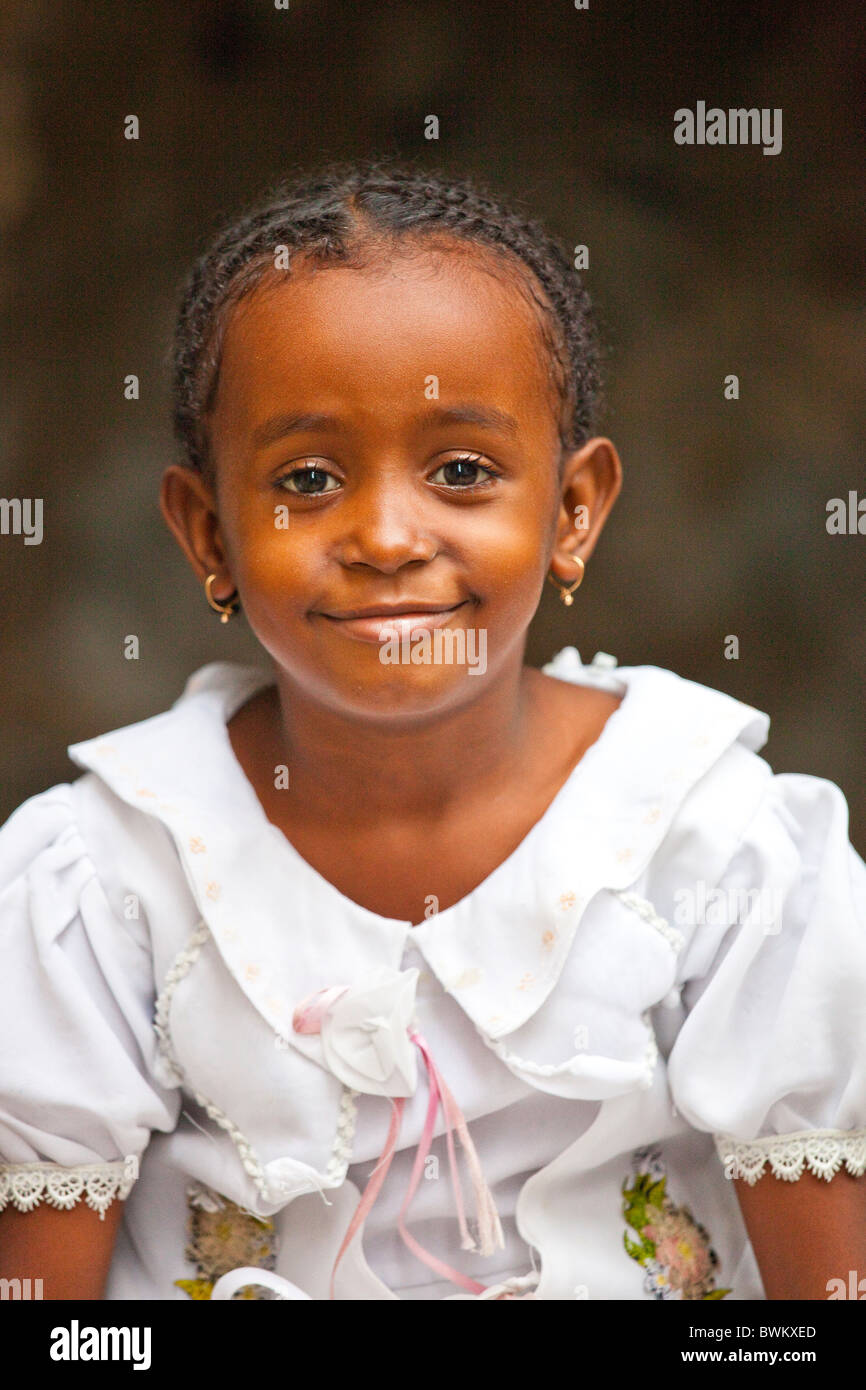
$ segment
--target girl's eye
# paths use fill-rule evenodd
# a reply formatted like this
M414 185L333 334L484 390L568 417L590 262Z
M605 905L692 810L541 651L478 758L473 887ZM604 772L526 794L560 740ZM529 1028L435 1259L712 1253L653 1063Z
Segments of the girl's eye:
M467 454L449 460L432 474L431 482L457 490L469 491L489 485L497 475L494 469L480 462L481 455ZM338 490L341 486L340 480L325 468L313 465L296 468L278 480L278 486L297 495L308 496L320 495Z
M308 466L293 470L279 480L279 485L287 490L302 495L317 495L335 490L339 487L339 481L334 475L319 467Z
M450 460L441 466L431 477L430 482L441 482L450 487L465 490L475 487L488 485L497 475L494 470L481 463L479 455L464 455ZM439 475L443 475L440 480Z

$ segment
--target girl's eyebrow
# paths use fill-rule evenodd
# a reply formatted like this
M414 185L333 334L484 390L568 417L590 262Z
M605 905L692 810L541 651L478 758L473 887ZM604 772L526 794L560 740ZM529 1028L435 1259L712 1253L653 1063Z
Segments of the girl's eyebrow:
M418 418L421 423L436 424L468 423L499 430L513 436L519 434L519 426L514 417L495 407L471 403L460 403L449 407L441 407L433 411L425 412Z
M422 426L438 426L452 424L473 424L503 432L515 437L519 431L518 422L509 414L495 407L466 402L422 412L416 417L416 423ZM256 449L264 448L291 433L314 430L346 431L345 423L338 417L318 412L284 412L270 418L253 431L252 442Z
M313 430L345 431L345 425L336 416L313 412L284 412L271 417L255 429L252 436L253 445L259 450L291 433Z

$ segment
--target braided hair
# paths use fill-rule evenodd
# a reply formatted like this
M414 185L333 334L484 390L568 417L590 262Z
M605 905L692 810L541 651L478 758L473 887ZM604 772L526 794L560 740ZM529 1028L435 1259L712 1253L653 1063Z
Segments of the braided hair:
M173 424L184 462L207 477L213 476L206 418L215 400L223 340L232 307L267 277L290 275L291 261L300 254L315 268L332 264L362 269L412 238L432 247L467 243L484 254L493 273L506 276L533 306L546 354L549 378L559 405L559 438L562 451L580 448L593 433L601 406L600 347L590 299L563 249L537 221L527 219L492 195L478 180L371 158L359 163L331 162L312 170L299 170L268 192L263 200L221 231L194 264L183 289L173 344Z

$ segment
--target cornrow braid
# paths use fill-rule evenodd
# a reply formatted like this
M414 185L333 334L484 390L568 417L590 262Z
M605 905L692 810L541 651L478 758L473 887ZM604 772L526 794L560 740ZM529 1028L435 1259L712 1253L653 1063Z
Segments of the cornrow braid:
M495 273L507 275L534 306L560 411L559 432L562 450L578 449L592 435L601 406L600 346L590 298L563 249L536 220L527 219L492 195L478 180L371 158L359 163L332 162L314 169L294 171L241 218L224 227L196 261L184 285L173 342L173 425L187 465L207 475L212 471L206 418L215 398L223 340L231 308L267 276L287 275L299 253L315 267L336 264L361 269L409 238L425 238L433 245L460 241L484 250Z

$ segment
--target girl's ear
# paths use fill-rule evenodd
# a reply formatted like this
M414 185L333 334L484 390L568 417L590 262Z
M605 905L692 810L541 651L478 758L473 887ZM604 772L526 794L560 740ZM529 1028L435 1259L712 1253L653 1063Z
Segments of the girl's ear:
M234 587L221 535L213 490L201 476L188 467L172 464L164 471L160 491L160 506L164 519L180 545L199 581L203 582L208 574L216 573L218 582L214 587L221 590Z
M556 576L567 584L575 579L575 556L588 561L611 509L620 491L622 482L622 466L616 449L609 439L595 436L579 449L567 455L563 464L561 505L557 521L555 545L551 559L551 568Z

